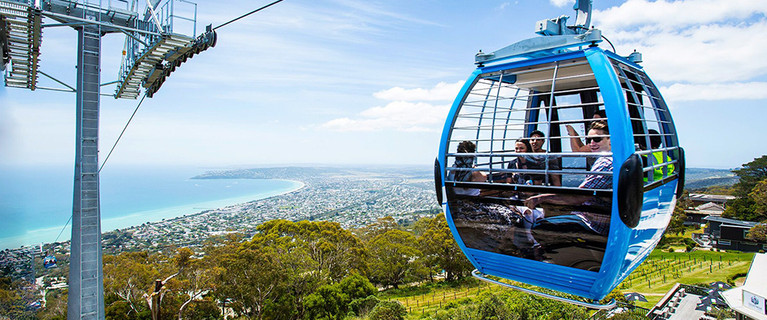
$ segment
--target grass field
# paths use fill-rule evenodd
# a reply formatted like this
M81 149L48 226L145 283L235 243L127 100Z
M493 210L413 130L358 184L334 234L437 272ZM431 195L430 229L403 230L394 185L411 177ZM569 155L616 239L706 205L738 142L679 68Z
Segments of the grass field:
M637 292L646 296L649 302L637 302L637 306L651 309L676 283L691 284L706 284L716 281L722 281L726 282L735 275L747 273L753 257L753 253L730 253L706 251L680 252L664 252L656 249L616 290L623 293L632 292ZM511 290L495 285L489 284L473 279L467 279L457 283L448 283L442 282L428 283L418 286L383 292L380 298L399 301L407 309L409 319L417 319L430 316L451 301L474 297L484 290L491 290L495 292L502 290Z
M426 283L420 286L386 291L379 298L383 300L394 300L400 302L407 310L410 318L418 318L425 316L432 315L446 304L452 301L473 297L486 290L507 290L507 289L485 283L472 278L468 278L455 283L449 283L441 281L430 283Z
M638 306L649 308L655 305L675 283L692 284L706 284L716 281L722 281L726 282L735 275L747 273L753 257L754 253L730 253L706 251L694 251L690 253L676 252L672 253L655 250L642 265L635 270L617 289L623 292L637 292L646 296L649 302L637 302Z

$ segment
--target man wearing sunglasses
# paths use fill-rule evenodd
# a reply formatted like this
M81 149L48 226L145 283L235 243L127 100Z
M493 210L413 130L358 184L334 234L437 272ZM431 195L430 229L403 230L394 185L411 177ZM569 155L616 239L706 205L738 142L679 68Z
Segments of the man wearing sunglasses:
M572 206L585 205L609 207L609 204L603 199L591 196L586 196L555 194L541 194L529 198L525 200L525 205L531 209L535 209L540 205L545 203L557 205ZM611 151L609 132L606 121L593 122L588 132L586 140L586 144L591 152L606 153ZM588 228L601 235L606 236L609 230L610 215L590 213L592 212L572 212L572 214L579 217ZM584 180L579 186L579 188L590 189L608 189L612 188L612 175L588 174ZM612 172L612 155L602 155L595 162L590 171L591 172Z
M611 152L611 148L608 128L606 122L602 121L593 122L586 137L586 144L590 152ZM586 176L585 180L579 186L579 188L598 189L607 189L612 188L612 175L597 175L591 174ZM591 168L591 172L612 172L612 156L600 156L594 163Z

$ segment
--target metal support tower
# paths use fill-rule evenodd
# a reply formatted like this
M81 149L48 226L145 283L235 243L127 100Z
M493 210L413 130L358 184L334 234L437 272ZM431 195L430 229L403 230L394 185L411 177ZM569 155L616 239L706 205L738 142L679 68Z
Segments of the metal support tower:
M0 0L0 70L4 71L5 86L32 89L44 89L76 93L76 149L69 279L68 310L67 319L72 320L105 319L100 216L98 142L101 75L101 36L110 33L124 33L127 37L123 61L118 77L115 98L137 99L143 86L145 94L150 98L177 67L193 56L215 45L216 33L209 28L198 37L173 33L173 19L184 19L192 22L196 30L196 4L187 0L148 0L143 19L139 10L139 0L118 0L126 5L126 9L112 7L112 1L78 0ZM76 30L78 43L76 89L38 70L42 27L70 26ZM194 18L184 18L174 13L174 1L194 6ZM37 86L39 72L71 90ZM55 20L55 24L42 24L43 17Z
M98 131L99 114L101 29L99 25L86 25L78 28L77 86L76 99L76 152L74 182L73 214L69 278L68 311L68 319L104 319L105 315L103 292L103 275L101 259L102 253L99 196L98 151Z

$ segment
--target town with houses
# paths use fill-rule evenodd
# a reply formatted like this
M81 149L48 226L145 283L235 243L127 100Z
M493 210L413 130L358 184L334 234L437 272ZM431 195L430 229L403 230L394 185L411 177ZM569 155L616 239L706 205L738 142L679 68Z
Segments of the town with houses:
M144 222L132 227L111 231L105 230L102 239L104 253L114 253L143 250L158 251L180 247L188 247L199 252L205 240L211 237L234 233L252 235L259 224L269 220L280 219L293 221L308 220L328 220L338 222L345 228L358 228L374 222L378 219L389 216L400 222L417 220L421 216L442 212L434 194L433 179L428 170L395 168L366 169L360 168L312 168L290 167L211 172L193 178L200 179L279 179L300 181L304 186L292 192L259 200L196 213L192 212L180 217L153 222ZM40 245L0 250L0 260L10 275L16 278L24 278L30 281L41 276L35 273L48 272L43 267ZM60 263L65 263L69 250L69 241L43 245L43 252L53 252ZM56 281L45 281L52 287L63 285Z

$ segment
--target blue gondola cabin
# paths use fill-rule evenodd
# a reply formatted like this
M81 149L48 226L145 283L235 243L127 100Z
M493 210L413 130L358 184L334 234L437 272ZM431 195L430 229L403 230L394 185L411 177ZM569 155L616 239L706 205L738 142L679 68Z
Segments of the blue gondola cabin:
M479 272L596 300L602 299L635 269L654 248L670 220L684 170L683 154L669 110L656 87L640 66L623 57L595 46L560 53L497 61L479 65L463 86L453 105L445 125L435 169L438 194L454 236L463 251Z

